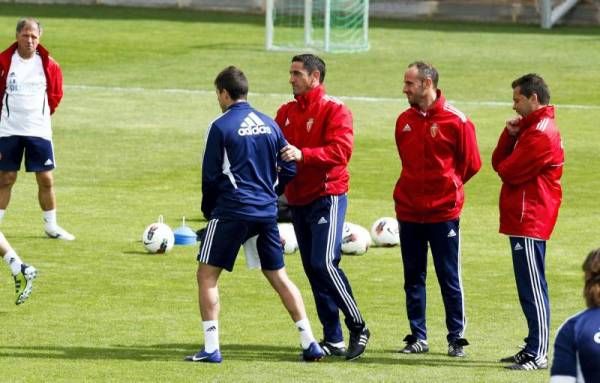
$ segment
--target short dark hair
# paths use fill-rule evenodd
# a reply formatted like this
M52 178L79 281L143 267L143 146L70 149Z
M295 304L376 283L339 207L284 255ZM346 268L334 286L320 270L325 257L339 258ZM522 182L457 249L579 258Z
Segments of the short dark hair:
M584 273L584 281L585 281L583 294L585 298L588 307L600 307L600 249L597 249L590 252L587 257L582 266Z
M439 76L438 72L434 66L430 64L423 61L415 61L408 65L408 68L415 67L417 68L419 74L419 78L422 80L429 78L431 79L433 84L436 89L438 84Z
M220 91L226 89L233 101L236 101L240 99L245 99L248 93L248 82L246 77L241 70L234 66L228 66L218 74L214 82L215 87Z
M535 92L536 95L537 93L538 101L541 105L548 105L550 100L550 92L548 87L544 80L540 75L533 73L529 73L517 79L512 82L512 90L519 86L520 90L520 94L528 98L532 96Z
M293 57L291 61L294 62L302 62L304 67L307 71L310 74L317 70L320 72L320 77L319 82L322 83L324 82L326 71L326 65L324 61L319 57L315 55L311 54L301 54Z
M31 23L36 25L40 34L42 33L42 27L40 23L37 19L29 17L25 17L27 18L22 18L17 22L16 29L16 33L18 34L23 30L26 25Z

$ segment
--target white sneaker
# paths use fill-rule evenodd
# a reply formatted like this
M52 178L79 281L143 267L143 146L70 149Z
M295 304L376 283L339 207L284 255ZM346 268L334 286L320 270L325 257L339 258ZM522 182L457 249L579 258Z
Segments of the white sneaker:
M31 294L33 286L33 281L37 275L37 270L32 266L28 266L23 263L21 273L14 276L15 287L16 295L16 305L19 305L23 303L28 299Z
M46 227L45 230L46 235L51 238L56 239L60 239L69 241L73 241L76 237L62 228L57 225L52 228Z

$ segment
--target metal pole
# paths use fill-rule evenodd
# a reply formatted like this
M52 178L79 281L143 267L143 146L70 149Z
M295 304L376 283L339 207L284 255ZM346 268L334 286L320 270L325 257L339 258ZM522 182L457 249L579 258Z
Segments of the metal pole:
M363 20L363 40L365 45L365 49L368 49L369 47L368 31L369 27L369 0L364 0L364 8L363 13L364 11Z
M312 46L312 0L305 0L304 5L304 42L306 47Z
M266 14L265 23L266 31L265 46L267 50L272 49L273 45L273 11L274 3L273 5L274 0L266 0Z
M544 29L549 29L552 27L552 23L551 19L552 15L552 0L540 0L540 7L541 23L541 27Z
M326 0L325 4L324 25L324 50L325 52L329 52L330 48L330 36L331 30L330 32L331 14L331 0Z

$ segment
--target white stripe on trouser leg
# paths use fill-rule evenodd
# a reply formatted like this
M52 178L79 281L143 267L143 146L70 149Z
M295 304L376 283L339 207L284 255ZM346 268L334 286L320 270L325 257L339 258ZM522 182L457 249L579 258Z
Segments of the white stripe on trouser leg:
M467 324L465 312L465 302L463 285L462 280L462 264L461 260L462 256L461 251L461 233L459 228L458 231L458 260L457 258L458 264L458 278L461 297L462 327L458 337L463 338L465 333L466 332Z
M337 229L338 209L338 196L330 196L332 202L330 211L329 222L330 224L328 232L326 251L326 267L331 281L338 292L351 315L355 323L362 323L364 322L354 300L348 291L341 277L333 264L333 260L335 255L335 241Z
M546 303L543 298L542 286L540 281L540 277L535 256L535 241L530 238L525 238L525 250L532 292L533 292L536 311L538 322L538 346L536 358L540 360L546 358L547 352L547 347L549 332L547 326L546 307Z
M350 312L352 317L356 323L361 323L363 322L362 318L353 298L349 293L339 273L333 264L333 260L335 256L336 243L337 225L339 205L339 196L330 196L332 204L330 211L330 227L329 225L326 253L326 266L332 282L339 293L344 303Z
M208 224L204 240L202 246L199 261L203 263L208 263L211 248L217 223L218 223L218 219L211 219Z
M541 277L539 272L539 268L537 264L537 259L534 252L532 252L532 259L535 263L535 268L536 272L535 274L537 283L539 300L541 306L540 311L542 320L543 320L541 328L541 335L542 335L539 349L540 352L536 361L545 360L548 352L549 334L549 329L547 324L548 320L546 307L547 303L544 299L543 291L543 287L541 281ZM535 243L535 241L531 238L532 250ZM543 267L543 264L540 266Z
M525 252L529 275L531 288L534 299L534 302L538 324L538 347L536 351L536 357L541 357L543 355L543 350L545 341L544 336L544 320L545 314L543 304L543 298L541 294L539 283L539 274L536 266L535 253L535 244L533 240L529 238L524 238L525 246Z

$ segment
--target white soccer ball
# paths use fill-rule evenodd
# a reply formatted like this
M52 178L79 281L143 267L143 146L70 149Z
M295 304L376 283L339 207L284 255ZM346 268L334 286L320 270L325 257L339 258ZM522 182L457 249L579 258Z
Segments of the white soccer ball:
M399 245L400 240L399 237L399 227L398 222L395 218L389 217L383 217L376 220L372 225L370 233L373 240L375 246L388 247Z
M371 238L367 229L359 225L348 222L345 222L343 228L342 242L341 249L343 254L350 255L361 255L366 253L371 244Z
M298 244L294 229L292 224L288 223L280 223L278 225L280 236L281 243L285 254L292 254L298 250Z
M174 234L169 226L161 222L157 222L148 226L145 230L142 236L142 241L145 248L149 253L162 254L168 252L173 248L174 242Z

